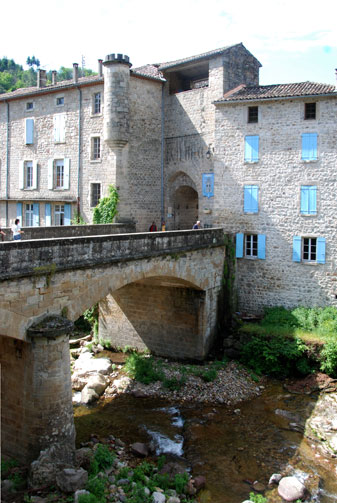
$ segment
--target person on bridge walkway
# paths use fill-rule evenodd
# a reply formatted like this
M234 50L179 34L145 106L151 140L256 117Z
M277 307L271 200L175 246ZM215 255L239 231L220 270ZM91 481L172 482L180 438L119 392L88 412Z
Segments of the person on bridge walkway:
M157 232L157 227L155 223L155 222L154 220L149 228L149 232Z
M194 224L192 229L200 229L201 225L200 221L198 221Z
M4 239L4 237L6 234L4 231L3 232L0 226L0 233L2 242Z
M21 240L21 234L22 234L25 232L21 230L20 220L17 218L12 226L11 230L12 230L14 240Z

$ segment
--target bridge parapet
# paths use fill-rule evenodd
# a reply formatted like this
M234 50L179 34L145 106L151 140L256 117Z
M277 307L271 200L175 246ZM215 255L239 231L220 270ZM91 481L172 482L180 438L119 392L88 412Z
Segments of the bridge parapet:
M159 255L176 254L198 249L224 246L224 234L222 228L150 233L141 233L61 238L6 242L0 243L0 281L22 277L33 276L69 270L108 265L113 263L154 257Z

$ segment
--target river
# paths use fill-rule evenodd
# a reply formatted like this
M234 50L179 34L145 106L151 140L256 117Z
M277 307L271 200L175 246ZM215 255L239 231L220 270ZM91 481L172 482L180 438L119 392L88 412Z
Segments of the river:
M315 406L317 395L291 394L285 391L279 381L268 381L261 396L232 407L218 405L214 406L191 403L167 403L162 400L147 398L136 398L128 394L121 395L113 399L102 400L93 406L76 405L74 409L78 445L89 440L90 434L95 433L103 437L112 434L127 443L151 441L157 455L164 453L178 459L196 475L206 475L207 487L198 495L201 503L240 503L249 497L253 483L257 481L267 487L269 478L274 473L278 473L291 466L298 476L306 479L306 486L312 490L311 502L332 503L337 502L337 461L322 455L316 444L304 438L303 433L305 422ZM276 490L268 490L264 493L270 503L281 501Z

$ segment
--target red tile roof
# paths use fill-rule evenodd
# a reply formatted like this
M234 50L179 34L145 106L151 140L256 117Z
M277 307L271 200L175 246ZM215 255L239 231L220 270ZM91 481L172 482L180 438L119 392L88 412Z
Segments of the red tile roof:
M286 97L315 96L337 93L337 89L334 85L316 83L307 81L308 82L285 84L281 84L261 86L251 86L241 85L227 92L221 100L216 101L216 103L222 103L239 101L254 100L274 99Z

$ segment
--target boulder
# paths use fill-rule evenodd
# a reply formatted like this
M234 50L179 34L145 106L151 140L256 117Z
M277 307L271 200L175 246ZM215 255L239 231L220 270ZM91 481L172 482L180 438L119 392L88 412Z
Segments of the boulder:
M29 477L29 484L32 488L39 487L46 485L55 485L57 473L64 468L69 468L73 466L74 462L74 454L75 450L67 443L57 443L52 445L47 449L41 451L38 459L31 463Z
M77 449L75 453L75 466L80 467L88 471L90 467L91 462L94 456L94 453L92 449L88 447L82 447L84 448Z
M286 501L295 501L304 497L306 492L306 487L295 477L291 476L289 477L283 477L280 481L278 488L278 494Z
M159 492L156 491L152 493L152 497L153 503L165 503L166 499L165 495Z
M86 404L90 403L99 398L99 395L92 389L85 386L82 391L81 394L81 402Z
M104 375L100 374L97 374L90 377L86 385L88 388L93 389L99 396L103 393L106 388L108 384L108 380L107 379Z
M269 480L269 485L276 484L278 484L282 478L282 475L280 474L275 473L273 474L272 474Z
M74 374L78 377L86 376L87 375L97 373L105 375L110 374L112 370L112 365L110 359L106 358L94 358L91 353L81 353L80 357L76 361L73 368Z
M194 478L194 486L196 489L198 491L205 487L206 483L206 478L204 476L200 475Z
M149 454L149 449L147 445L143 443L137 442L132 444L131 443L130 447L133 454L140 457L147 457Z
M118 392L124 392L130 385L132 380L128 377L124 376L119 379L115 379L113 383L113 384L117 389Z
M65 468L58 473L56 479L57 484L60 490L66 493L73 493L79 489L83 489L88 481L88 472L82 468Z

